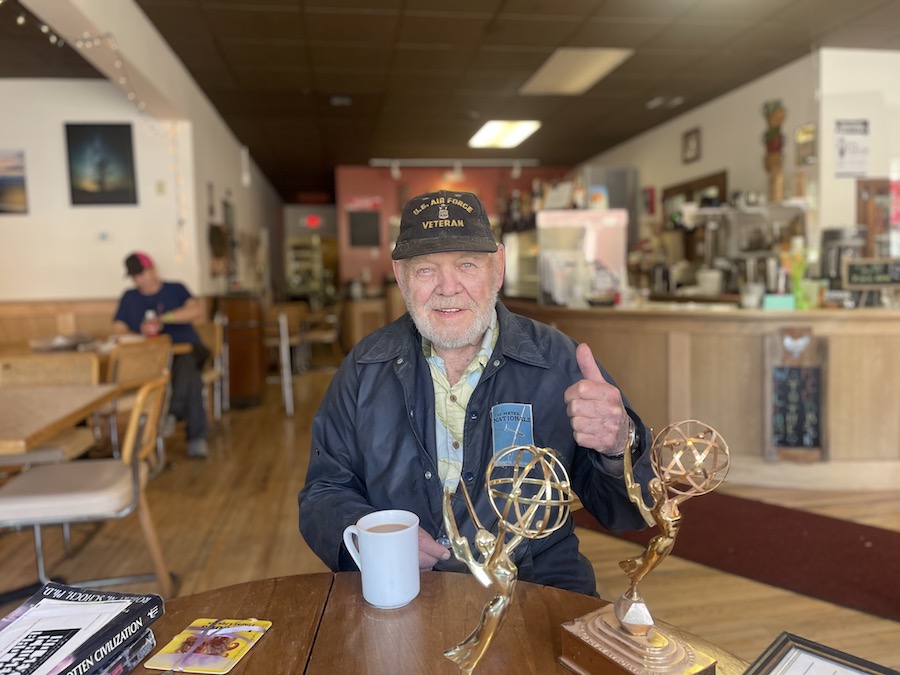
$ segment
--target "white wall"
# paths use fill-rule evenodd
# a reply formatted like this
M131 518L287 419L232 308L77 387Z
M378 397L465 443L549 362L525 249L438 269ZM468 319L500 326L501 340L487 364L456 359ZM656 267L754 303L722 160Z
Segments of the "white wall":
M101 80L0 80L0 148L24 151L28 213L23 215L0 214L0 300L81 299L116 297L129 284L124 275L123 260L130 250L141 249L153 255L164 275L182 279L197 293L200 277L196 253L198 236L192 208L183 228L188 250L176 261L176 232L177 210L174 175L168 134L172 128L179 153L178 172L188 177L187 190L191 192L191 128L187 122L168 124L148 120L108 82ZM70 123L127 123L132 126L138 205L71 206L69 186L65 124Z
M164 277L183 280L196 295L212 295L226 291L224 277L211 277L207 224L222 224L222 199L227 197L233 206L238 246L238 279L242 287L258 291L265 282L267 229L281 223L283 203L251 158L248 167L241 164L241 145L133 0L22 0L60 36L115 36L115 51L109 41L83 53L102 72L118 76L111 65L116 59L126 63L130 87L147 106L142 114L117 85L97 80L0 80L0 149L25 149L29 211L25 216L0 215L0 300L105 298L118 296L129 284L122 276L122 259L131 249L142 249L153 255ZM69 204L64 123L77 122L128 122L132 123L139 202L137 206L74 207ZM250 175L250 186L243 184L244 170Z
M807 229L811 246L817 245L820 229L856 225L856 178L835 176L835 121L839 119L868 119L870 124L868 177L887 179L891 160L900 161L900 53L893 51L825 49L800 59L591 159L589 163L638 167L642 186L655 186L658 198L662 188L727 169L729 190L767 192L761 138L766 126L760 109L765 101L780 98L788 111L783 130L785 138L784 170L788 193L795 173L806 174L808 211ZM803 169L795 165L794 129L808 122L816 122L818 133L818 163ZM698 162L682 164L679 156L682 133L696 127L702 132L702 157Z
M782 129L785 139L783 171L787 190L796 171L809 172L795 167L793 132L800 125L818 120L816 93L819 66L817 55L811 54L711 101L591 159L590 164L636 167L639 171L641 186L655 188L657 203L655 221L661 218L659 199L664 188L727 169L729 191L768 193L767 178L763 163L765 151L762 139L766 128L766 121L761 108L769 100L780 99L788 112ZM684 132L699 127L701 134L701 158L685 165L681 159L681 143ZM647 226L652 220L647 218L643 224Z
M820 179L821 183L820 210L822 227L838 227L856 224L856 178L835 176L836 153L835 121L839 119L868 119L870 124L868 177L888 179L890 160L900 160L900 64L900 53L870 50L823 49L821 53L822 73L822 93L820 127Z

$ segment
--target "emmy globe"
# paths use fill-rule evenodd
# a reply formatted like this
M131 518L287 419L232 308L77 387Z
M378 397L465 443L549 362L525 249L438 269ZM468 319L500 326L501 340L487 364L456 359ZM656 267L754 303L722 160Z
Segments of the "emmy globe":
M656 625L639 590L639 583L667 557L673 548L682 520L679 504L692 497L709 493L722 483L729 469L728 446L715 429L698 420L686 420L668 426L657 435L650 451L650 462L655 476L647 486L654 503L649 506L645 503L640 485L635 483L630 455L626 452L624 478L629 497L650 526L660 530L648 543L642 554L618 563L630 581L629 589L614 603L563 625L563 652L559 663L578 673L635 673L640 674L715 673L715 660Z
M476 527L475 544L481 559L476 559L467 539L460 535L451 506L451 493L445 490L443 500L443 518L455 557L466 564L474 576L483 586L494 589L495 595L484 608L479 624L464 641L444 653L462 672L471 673L487 650L506 617L512 598L517 576L517 569L509 554L524 539L538 539L548 536L566 523L573 496L567 471L553 449L524 445L505 448L494 456L486 471L486 488L492 508L498 519L497 533L493 534L483 526L477 517L464 484L459 483L469 514Z

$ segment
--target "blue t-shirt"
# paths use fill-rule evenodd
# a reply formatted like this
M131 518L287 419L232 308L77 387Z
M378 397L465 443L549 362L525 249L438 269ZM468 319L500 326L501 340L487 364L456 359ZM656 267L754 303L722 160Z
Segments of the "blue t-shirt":
M136 289L126 290L121 299L113 321L123 321L134 333L140 333L140 325L144 319L147 310L154 310L160 319L165 312L177 309L184 305L192 296L188 290L183 284L175 282L163 282L162 286L157 293L150 295L143 295ZM173 343L188 343L199 344L201 340L191 324L175 324L167 323L162 325L162 332L171 336Z

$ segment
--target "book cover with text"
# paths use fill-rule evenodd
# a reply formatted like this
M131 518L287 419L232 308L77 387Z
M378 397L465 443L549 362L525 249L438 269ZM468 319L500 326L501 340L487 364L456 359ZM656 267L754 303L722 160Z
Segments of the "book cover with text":
M104 662L127 646L164 612L161 596L86 589L51 582L43 587L16 609L0 621L0 675L83 675L94 671Z

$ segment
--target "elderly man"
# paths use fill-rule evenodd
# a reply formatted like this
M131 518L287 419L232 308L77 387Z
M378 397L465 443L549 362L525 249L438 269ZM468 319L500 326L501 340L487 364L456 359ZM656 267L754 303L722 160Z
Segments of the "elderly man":
M413 511L420 518L419 551L420 568L463 570L464 566L451 559L442 517L443 490L453 491L453 509L461 534L473 542L476 528L466 510L459 484L462 480L482 524L496 532L496 519L484 486L485 472L494 454L509 445L527 443L554 448L570 474L572 486L585 508L609 529L642 529L644 521L627 496L622 478L624 452L632 453L637 480L645 485L651 475L647 453L650 435L607 373L599 367L587 345L580 345L550 326L510 313L498 299L505 268L505 251L494 239L483 205L473 193L441 191L418 196L405 205L393 257L393 269L409 313L360 341L339 368L314 420L311 455L306 484L299 496L299 528L311 548L333 570L356 569L342 542L342 530L368 512L392 508ZM522 542L513 552L519 579L596 595L592 564L579 553L572 518L550 537Z

